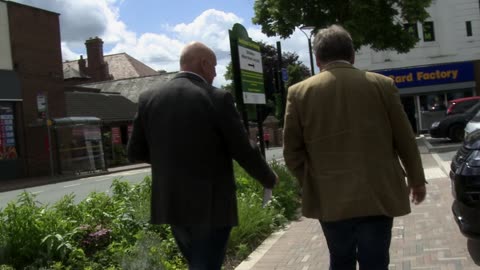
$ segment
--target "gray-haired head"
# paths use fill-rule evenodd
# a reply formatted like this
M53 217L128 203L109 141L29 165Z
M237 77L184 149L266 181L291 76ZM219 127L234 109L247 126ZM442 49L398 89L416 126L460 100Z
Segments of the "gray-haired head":
M355 52L352 39L348 31L347 31L342 27L338 25L332 25L327 28L321 29L316 33L314 40L313 48L317 61L317 65L324 65L330 62L339 60L343 60L351 62L353 64Z

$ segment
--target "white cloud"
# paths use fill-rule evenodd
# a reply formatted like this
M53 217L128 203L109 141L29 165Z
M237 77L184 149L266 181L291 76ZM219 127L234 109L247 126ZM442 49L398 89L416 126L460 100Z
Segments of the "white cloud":
M177 33L178 37L182 40L187 41L191 41L193 40L202 42L213 48L214 50L229 51L229 47L228 30L232 28L235 23L240 23L244 20L232 13L227 13L213 9L210 9L205 11L191 22L188 24L182 23L173 27L173 31Z
M79 59L80 55L80 54L74 52L67 46L65 42L61 42L62 57L65 61L70 60L75 60Z
M34 0L16 0L19 2L60 13L60 20L62 43L62 55L64 60L71 60L78 59L80 54L85 54L85 40L91 37L97 36L102 38L107 48L112 48L104 54L125 52L157 70L175 71L179 70L179 54L185 44L192 41L200 41L213 49L217 56L217 76L214 83L217 87L226 84L224 77L226 67L230 61L230 48L228 34L228 30L232 28L235 23L242 23L244 20L233 13L229 13L213 9L206 10L192 21L171 26L165 25L162 33L136 33L128 29L127 25L119 19L119 7L123 0L83 0L79 1L47 0L38 1ZM307 39L298 29L289 40L282 40L282 51L296 52L304 63L309 66L308 46ZM257 26L248 28L249 36L256 41L263 41L274 46L278 38L265 36Z

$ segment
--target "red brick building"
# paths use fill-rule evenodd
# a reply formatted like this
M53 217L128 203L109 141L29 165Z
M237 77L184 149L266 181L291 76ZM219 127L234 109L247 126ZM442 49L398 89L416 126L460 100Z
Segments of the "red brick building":
M18 87L18 98L3 98L4 91L0 91L0 109L2 104L7 110L5 118L12 118L0 124L7 132L2 135L10 140L9 146L14 148L16 155L4 156L0 159L0 179L46 175L50 174L50 166L49 143L45 118L48 110L49 118L63 117L65 113L65 100L63 88L63 75L59 20L59 14L13 2L0 0L0 13L8 16L0 16L0 40L10 40L9 48L0 48L1 53L10 49L10 54L4 56L11 59L11 70L8 65L0 66L0 72L11 74L10 78L0 77L0 85L14 77L17 83L7 84L10 88ZM53 149L52 154L55 155L57 149ZM5 143L1 146L5 151ZM8 107L12 107L9 114ZM0 121L2 116L0 110ZM6 142L5 137L2 142Z

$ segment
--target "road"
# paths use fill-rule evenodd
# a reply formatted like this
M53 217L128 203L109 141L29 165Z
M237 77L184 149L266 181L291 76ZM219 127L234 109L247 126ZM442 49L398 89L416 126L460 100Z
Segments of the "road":
M88 196L92 192L104 192L109 193L111 184L114 179L120 179L125 180L131 183L138 183L151 174L150 168L122 172L106 175L87 177L71 181L40 186L19 190L4 192L0 193L0 209L3 209L10 202L15 199L24 191L30 192L36 195L36 200L43 204L53 203L57 201L65 195L75 193L75 201L79 202ZM275 159L283 161L282 148L273 148L266 151L266 158L268 161Z

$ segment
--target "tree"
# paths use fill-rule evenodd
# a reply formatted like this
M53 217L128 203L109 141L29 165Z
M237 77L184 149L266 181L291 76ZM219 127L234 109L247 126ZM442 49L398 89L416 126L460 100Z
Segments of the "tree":
M265 91L266 99L266 111L264 111L264 117L273 112L280 121L283 117L283 111L280 93L275 84L278 61L277 50L274 46L268 45L260 41L259 43L261 49ZM310 69L297 59L300 57L295 53L289 52L282 52L282 68L286 68L289 79L286 84L285 87L292 85L310 76ZM227 67L227 71L224 75L225 79L233 81L229 84L225 85L221 87L234 95L234 89L232 63L230 62ZM256 112L253 106L247 104L248 120L256 120Z
M416 43L418 39L403 28L405 24L425 20L429 16L425 9L431 5L431 0L342 0L304 0L300 1L284 0L255 0L254 9L255 14L252 22L261 26L262 32L269 36L279 35L284 38L289 37L297 27L306 26L313 26L318 29L334 24L340 24L351 33L356 49L364 45L370 45L373 50L394 50L401 53L407 53Z

